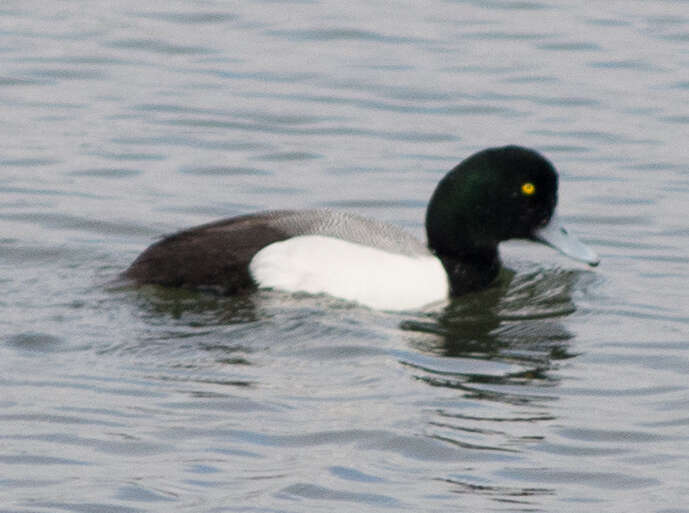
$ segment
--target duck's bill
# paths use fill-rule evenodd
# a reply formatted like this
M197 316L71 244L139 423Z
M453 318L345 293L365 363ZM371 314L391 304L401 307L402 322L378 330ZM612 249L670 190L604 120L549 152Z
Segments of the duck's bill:
M534 232L534 238L558 250L562 253L572 258L586 263L592 266L598 265L600 260L597 254L587 246L581 242L573 235L566 230L561 224L555 212L547 225Z

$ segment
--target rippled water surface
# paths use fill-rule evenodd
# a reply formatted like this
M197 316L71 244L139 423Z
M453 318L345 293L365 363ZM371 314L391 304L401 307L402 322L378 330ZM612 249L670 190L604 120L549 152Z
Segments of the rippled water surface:
M0 387L0 512L241 512L400 511L689 512L689 223L689 3L685 1L623 2L455 1L381 2L290 1L43 2L5 0L0 7ZM440 312L383 313L328 298L264 292L232 299L172 290L112 288L107 284L159 235L214 219L267 208L334 207L396 223L422 237L425 202L446 170L477 149L508 143L537 147L561 172L560 212L567 224L602 255L602 265L593 272L542 247L512 242L502 246L506 269L498 287L457 300Z

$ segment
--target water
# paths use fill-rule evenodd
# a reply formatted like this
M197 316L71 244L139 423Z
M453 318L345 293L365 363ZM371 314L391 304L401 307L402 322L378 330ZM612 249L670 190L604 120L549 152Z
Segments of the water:
M293 2L6 2L0 8L0 277L3 293L0 303L0 512L113 512L526 511L687 512L689 397L688 136L689 3L682 1L584 3L527 1ZM424 207L435 184L451 166L477 149L509 142L532 146L544 152L561 171L560 213L568 226L602 255L602 265L593 272L546 249L525 243L506 243L502 249L507 267L500 287L456 301L441 313L383 314L328 298L261 292L247 298L220 298L177 291L113 289L106 284L159 235L214 219L267 208L334 207L393 222L421 236Z

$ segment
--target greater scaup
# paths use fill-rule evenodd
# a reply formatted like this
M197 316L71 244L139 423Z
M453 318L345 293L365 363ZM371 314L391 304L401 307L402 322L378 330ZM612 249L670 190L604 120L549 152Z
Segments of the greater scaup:
M500 265L498 242L514 238L529 239L547 244L574 258L596 266L599 257L561 226L556 215L558 176L551 163L534 150L516 146L485 149L463 160L441 180L431 198L426 214L427 246L397 227L351 214L327 210L271 211L230 218L188 229L164 238L150 246L132 263L122 276L138 283L190 288L213 289L232 294L258 287L317 294L324 293L375 308L389 310L415 309L436 301L488 287L498 276Z

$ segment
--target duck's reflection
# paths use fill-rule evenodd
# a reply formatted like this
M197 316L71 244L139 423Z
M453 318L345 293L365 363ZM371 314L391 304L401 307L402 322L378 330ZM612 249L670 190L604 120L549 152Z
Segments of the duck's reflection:
M547 434L547 425L558 416L553 405L558 401L560 376L557 370L562 361L577 356L571 344L575 334L566 328L566 318L577 310L572 295L580 289L586 272L555 270L520 273L505 272L498 287L456 300L439 313L405 319L402 324L410 351L400 355L400 362L409 367L414 378L430 386L451 391L444 400L435 400L432 405L425 405L427 420L425 434L465 448L498 453L520 453L524 447L542 441Z
M420 352L437 356L494 359L498 358L507 361L539 361L546 365L553 360L559 360L576 356L567 343L575 336L563 325L563 319L577 311L571 294L581 279L582 272L555 269L551 271L537 271L518 275L511 271L505 271L498 286L482 292L465 296L450 303L439 313L405 319L400 325L409 337L409 344Z
M346 325L355 325L396 322L404 334L405 343L396 355L401 363L424 370L423 379L435 385L455 386L460 382L529 379L549 380L547 372L558 361L576 356L569 343L573 336L562 321L576 310L572 295L587 272L556 269L517 273L504 269L497 286L478 293L466 295L447 304L442 310L431 313L389 314L372 311L329 297L289 295L266 291L232 297L159 287L141 288L130 292L138 299L138 310L148 325L165 327L168 337L170 329L179 328L184 336L217 326L225 326L230 334L237 330L242 333L256 325L287 317L291 323L317 322L322 318L330 324L337 318L347 318Z

